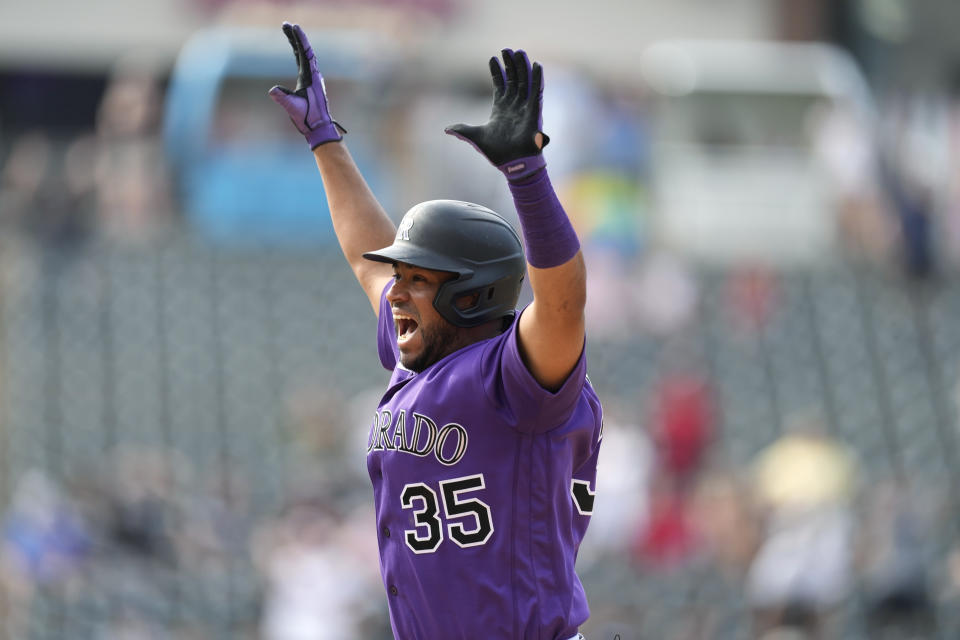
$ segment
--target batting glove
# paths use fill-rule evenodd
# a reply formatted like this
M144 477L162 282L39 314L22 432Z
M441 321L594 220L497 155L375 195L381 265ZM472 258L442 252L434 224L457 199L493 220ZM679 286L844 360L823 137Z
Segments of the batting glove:
M346 133L345 129L331 118L323 78L318 71L315 57L311 45L300 26L284 22L282 28L293 49L298 68L297 86L294 91L278 85L271 88L268 93L272 99L285 109L294 125L306 139L312 149L327 142L343 140L341 133Z
M518 180L529 176L546 166L541 150L550 140L542 131L542 99L543 85L541 64L534 62L532 68L525 51L502 50L503 67L497 57L491 57L490 66L494 88L492 113L487 123L480 126L461 124L453 125L445 129L446 133L453 135L470 143L511 180Z

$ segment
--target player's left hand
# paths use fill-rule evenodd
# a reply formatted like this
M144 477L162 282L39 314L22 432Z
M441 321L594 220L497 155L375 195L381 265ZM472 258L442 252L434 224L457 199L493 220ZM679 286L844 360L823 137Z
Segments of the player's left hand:
M299 25L283 22L282 29L293 49L298 68L297 84L294 91L278 85L269 90L270 97L286 110L291 120L313 149L319 145L328 142L341 140L346 130L331 118L323 79L318 70L314 52L305 34Z
M492 113L487 123L479 126L457 124L446 128L445 132L470 143L511 180L517 180L531 175L545 166L541 150L550 140L542 131L542 103L543 81L542 66L536 62L531 64L524 50L502 49L503 67L497 57L490 58L490 68L494 86Z

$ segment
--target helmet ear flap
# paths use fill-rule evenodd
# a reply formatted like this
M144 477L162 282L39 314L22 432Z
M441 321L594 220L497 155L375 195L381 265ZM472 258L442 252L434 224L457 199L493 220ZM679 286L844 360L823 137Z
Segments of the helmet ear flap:
M502 266L500 276L488 284L482 283L478 286L469 276L462 280L456 278L445 282L441 285L434 300L434 307L438 313L453 325L463 327L473 327L514 313L524 275L507 264Z
M468 312L476 309L484 296L481 291L473 291L458 295L453 302L457 309L463 312Z

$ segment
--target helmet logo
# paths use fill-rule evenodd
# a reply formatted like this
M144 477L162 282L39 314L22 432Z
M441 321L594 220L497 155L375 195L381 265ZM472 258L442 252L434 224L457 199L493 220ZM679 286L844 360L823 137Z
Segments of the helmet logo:
M410 241L409 232L414 222L412 216L405 216L401 221L397 231L396 240Z

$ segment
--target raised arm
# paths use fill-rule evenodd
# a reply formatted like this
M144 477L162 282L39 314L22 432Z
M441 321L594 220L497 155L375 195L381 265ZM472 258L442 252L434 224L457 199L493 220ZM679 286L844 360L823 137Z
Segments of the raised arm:
M335 232L344 255L368 298L375 313L379 311L380 295L387 282L392 276L392 266L363 259L361 254L391 245L395 234L395 227L369 188L343 142L342 132L347 132L330 115L323 79L318 70L314 53L306 36L300 26L284 22L282 28L293 49L298 68L298 78L295 90L275 85L269 92L270 97L284 108L293 123L304 136L313 151L325 190Z
M494 86L493 107L489 121L482 126L455 125L448 128L447 132L469 142L507 177L521 223L534 302L521 315L518 332L521 353L530 372L541 385L550 390L558 389L571 373L583 351L585 335L584 310L586 299L586 270L577 237L553 189L547 174L542 152L549 139L542 131L542 105L543 73L539 63L530 64L525 52L506 49L502 51L503 66L496 56L489 61Z

